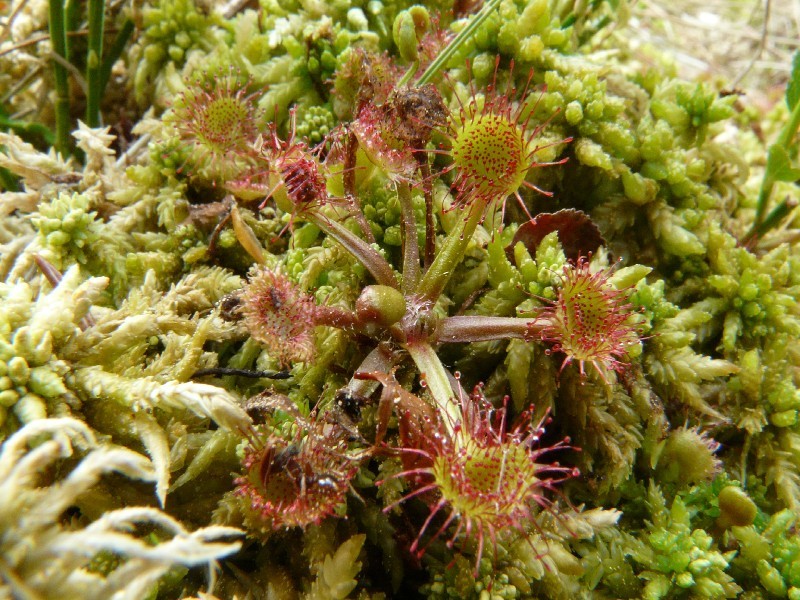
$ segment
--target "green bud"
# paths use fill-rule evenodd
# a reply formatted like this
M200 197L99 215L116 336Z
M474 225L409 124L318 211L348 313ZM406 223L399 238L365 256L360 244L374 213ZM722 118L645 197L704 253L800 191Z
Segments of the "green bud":
M34 394L28 393L17 401L13 408L14 412L22 423L26 424L36 420L47 418L46 404L42 398Z
M170 45L168 49L168 53L171 60L175 62L180 62L184 57L184 49L176 45Z
M429 586L430 591L434 594L438 595L442 595L445 593L446 589L445 585L440 582L435 582Z
M642 594L642 598L654 599L658 599L666 597L672 588L672 584L669 578L668 578L662 574L655 574L650 580L645 587Z
M18 392L12 389L8 389L0 392L0 406L7 408L13 406L19 400L19 396Z
M335 70L337 65L336 61L336 57L333 53L326 49L320 56L320 61L322 68L331 72Z
M71 239L70 235L65 231L61 230L57 230L50 233L46 236L47 243L51 246L61 246L65 245L69 243Z
M745 392L750 399L757 399L760 393L763 374L761 367L761 357L758 349L754 349L745 353L740 362L740 368L739 379Z
M638 205L644 205L656 198L657 189L655 182L640 175L626 170L622 172L621 179L626 197L634 203Z
M24 356L33 364L44 364L49 360L52 354L52 334L50 331L36 330L26 326L20 328L13 337L14 347L17 355Z
M522 242L518 242L515 248L515 257L518 268L519 271L525 281L535 282L537 281L539 268Z
M767 396L767 400L772 409L772 412L780 412L800 408L800 390L797 390L794 385L790 380L781 380Z
M558 47L563 45L568 39L568 32L562 29L554 28L546 32L545 31L546 41L547 45L553 47Z
M583 94L583 85L582 81L576 79L571 82L568 86L564 92L565 97L569 99L575 99L580 98Z
M723 296L730 296L736 293L738 287L738 283L734 277L727 275L710 275L707 280L710 285Z
M684 572L677 575L675 579L675 583L682 588L689 588L693 586L695 582L693 577L691 573L688 572Z
M610 171L612 167L611 157L606 153L600 145L587 138L579 138L573 146L576 156L581 163L588 166L600 168L604 170Z
M400 12L395 19L393 25L393 39L398 49L400 55L405 61L412 62L418 60L418 46L420 38L430 29L430 17L426 8L416 5L408 9Z
M730 105L730 98L720 100L716 101L708 108L707 117L708 122L714 122L729 118L734 114L734 110Z
M648 161L642 165L640 171L643 176L658 181L666 179L668 174L666 166L663 163L655 161Z
M475 57L472 62L472 71L475 78L479 80L485 80L492 76L495 68L495 55L487 52L483 52Z
M637 264L621 268L615 271L609 278L609 282L615 287L620 290L635 286L641 280L647 276L652 271L651 267Z
M784 582L778 570L763 559L757 563L756 569L761 585L770 593L782 597L786 596L787 590Z
M697 593L697 597L710 598L721 598L726 595L725 590L721 584L707 577L702 577L697 582L693 590Z
M30 377L27 386L30 390L44 397L51 398L61 395L67 391L60 376L49 368L50 367L37 367L31 370Z
M517 26L516 19L512 20L507 20L502 23L497 33L497 50L502 53L515 55L518 53L520 45L519 30Z
M643 345L641 341L637 341L639 342L629 345L626 349L626 356L630 362L642 355L643 351Z
M697 180L708 176L707 169L707 165L705 161L700 159L695 160L691 160L686 167L686 174L689 178Z
M770 422L777 427L790 427L794 425L798 422L798 410L787 410L770 415Z
M406 309L406 304L402 293L392 287L381 285L373 285L365 287L356 303L356 315L359 322L363 324L370 324L375 323L382 326L387 327L397 322L404 316Z
M359 8L350 8L347 13L347 20L349 28L355 31L367 31L369 28L369 22L363 11Z
M773 539L777 536L781 535L788 531L794 524L797 519L795 512L790 509L784 509L772 516L769 523L768 527L764 530L763 535L768 538Z
M711 570L713 566L712 562L707 559L703 558L699 558L692 561L689 566L689 570L696 575L701 575L707 573Z
M546 0L529 0L526 5L519 18L518 23L520 30L520 35L525 36L544 30L550 22L550 3Z
M153 44L146 47L143 52L144 57L145 61L152 63L156 63L160 62L163 58L165 54L163 47L157 44Z
M721 513L717 522L721 527L726 528L733 526L746 526L752 524L757 514L757 508L755 504L742 489L736 486L726 486L719 494L718 500Z
M5 375L0 378L0 391L4 391L13 388L14 384L10 377ZM5 365L5 363L0 363L1 364ZM7 371L7 367L5 370Z
M30 375L30 369L26 361L23 357L17 356L14 357L7 363L9 376L16 386L17 385L22 386L26 384Z
M590 120L598 120L602 118L604 109L604 103L598 100L592 100L585 108L585 112Z
M383 240L384 244L391 246L395 246L399 247L402 243L401 231L399 226L393 225L394 226L387 227L384 231L384 235Z
M532 62L538 58L544 49L544 44L540 36L536 35L532 35L525 38L521 41L518 53L521 59L526 62Z
M572 125L576 125L583 120L583 108L581 104L576 99L567 105L565 112L565 117L568 123Z
M188 49L192 45L192 41L190 35L185 31L179 31L176 35L174 39L176 44L183 49Z
M752 318L756 317L762 313L761 307L758 303L754 302L747 302L742 309L742 313L747 317Z

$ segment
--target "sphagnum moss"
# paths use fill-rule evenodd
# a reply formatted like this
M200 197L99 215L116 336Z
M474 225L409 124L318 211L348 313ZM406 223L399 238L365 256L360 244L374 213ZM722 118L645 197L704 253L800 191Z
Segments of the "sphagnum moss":
M48 155L48 112L29 111L53 84L23 66L45 61L44 46L17 42L0 81L4 99L0 182L0 437L0 594L93 598L204 595L213 584L215 596L344 597L664 598L799 597L797 510L800 505L799 267L794 160L800 74L793 73L784 105L764 118L717 82L681 82L663 55L630 43L624 26L626 3L493 0L475 15L469 2L261 2L259 11L162 0L144 3L141 34L113 70L101 116L113 129L74 128L82 158ZM25 36L47 28L36 10L22 9L11 27ZM106 23L123 17L109 4Z

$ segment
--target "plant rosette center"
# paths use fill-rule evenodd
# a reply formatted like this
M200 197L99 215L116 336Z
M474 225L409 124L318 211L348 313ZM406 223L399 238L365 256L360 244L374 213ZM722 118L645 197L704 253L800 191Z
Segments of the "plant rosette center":
M412 297L406 300L406 310L402 318L393 326L391 331L394 338L399 342L405 344L411 344L423 342L436 343L441 322L441 318L435 313L430 302L422 301Z

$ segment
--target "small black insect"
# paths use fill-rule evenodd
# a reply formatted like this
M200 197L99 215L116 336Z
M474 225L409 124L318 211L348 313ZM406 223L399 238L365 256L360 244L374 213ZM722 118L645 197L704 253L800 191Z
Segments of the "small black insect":
M274 476L281 475L293 482L299 491L305 492L305 470L301 464L297 459L300 453L300 447L296 444L291 444L280 450L271 447L267 452L261 464L259 475L262 483L266 489Z
M336 392L335 399L336 406L340 408L344 414L352 420L356 422L360 420L362 407L368 403L368 399L362 395L354 392L346 388L341 388Z
M241 317L239 310L241 306L241 291L236 291L223 296L219 302L220 316L227 321L238 321Z
M274 287L269 288L270 301L275 311L279 311L285 303L285 295L279 291Z

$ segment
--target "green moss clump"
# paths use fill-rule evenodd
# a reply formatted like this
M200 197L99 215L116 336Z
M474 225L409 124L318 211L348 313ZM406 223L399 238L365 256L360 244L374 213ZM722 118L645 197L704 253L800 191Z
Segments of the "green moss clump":
M35 13L18 13L13 50L29 58L0 66L7 103L0 135L0 533L0 596L176 597L375 598L800 598L800 311L800 224L796 134L800 120L800 57L794 63L785 98L766 112L716 79L684 80L668 51L649 48L627 24L635 7L624 1L488 0L483 3L447 0L417 5L409 0L278 1L210 6L187 0L147 0L127 14L108 4L107 22L137 25L115 64L101 64L110 92L101 108L108 129L74 123L75 156L49 153L47 132L83 106L80 80L69 71L75 98L59 96L48 71L24 73L19 65L52 63L31 35L56 36ZM44 110L33 96L68 101L73 112ZM86 64L71 41L71 66L82 72ZM109 29L103 61L115 42Z

